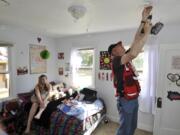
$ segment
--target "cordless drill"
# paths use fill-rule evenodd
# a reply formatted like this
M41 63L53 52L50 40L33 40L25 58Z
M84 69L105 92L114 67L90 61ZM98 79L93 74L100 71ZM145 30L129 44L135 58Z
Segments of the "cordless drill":
M157 35L163 27L165 25L163 23L159 22L157 22L153 27L152 25L151 32L152 35ZM152 15L149 15L148 18L150 21L152 19ZM144 28L142 28L141 33L144 33Z

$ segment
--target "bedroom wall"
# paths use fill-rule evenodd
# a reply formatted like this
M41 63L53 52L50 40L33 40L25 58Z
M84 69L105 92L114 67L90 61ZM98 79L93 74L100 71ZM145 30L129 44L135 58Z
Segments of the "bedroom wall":
M47 73L46 73L50 81L51 80L57 80L56 77L56 71L55 73L56 65L56 56L55 44L53 38L49 38L45 36L39 34L35 34L27 31L25 31L19 28L17 28L6 26L5 28L1 28L0 31L0 40L1 42L5 42L12 43L13 45L13 47L11 49L11 67L12 83L11 96L16 96L17 93L24 92L32 90L37 82L38 76L41 74L30 74L29 69L29 44L38 44L37 39L38 36L39 38L39 35L42 39L41 43L38 43L41 45L46 45L51 54L50 58L47 61ZM27 66L28 68L28 74L24 75L18 75L17 77L16 68L20 66Z
M111 71L107 71L99 70L99 52L102 51L106 51L108 47L111 43L114 43L120 40L123 40L124 45L128 45L132 42L135 31L134 29L131 30L125 30L113 32L94 34L90 34L75 36L70 37L60 38L56 40L57 47L57 51L60 52L64 52L65 54L65 59L63 60L58 60L57 64L57 68L63 66L64 66L65 63L70 61L70 55L71 51L73 48L86 47L93 47L95 48L95 52L96 66L95 64L96 76L95 84L97 91L98 89L98 95L104 99L107 107L107 115L110 119L114 121L118 121L118 115L116 107L116 102L114 96L114 89L111 81L102 81L98 80L98 74L100 71L103 72L109 72ZM167 44L180 43L180 40L178 36L178 30L180 30L180 27L177 25L167 25L159 34L157 38L158 38L159 45ZM148 113L139 112L138 128L143 129L148 131L152 131L153 129L154 116L153 115ZM59 76L60 81L64 81L68 84L71 84L71 77L69 76L68 78L63 76Z

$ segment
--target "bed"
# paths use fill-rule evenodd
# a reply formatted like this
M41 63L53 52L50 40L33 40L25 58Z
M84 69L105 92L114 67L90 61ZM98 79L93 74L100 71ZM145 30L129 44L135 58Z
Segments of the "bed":
M97 92L92 90L86 89L84 89L80 95L82 94L83 95L84 93L85 97L81 100L72 100L75 104L76 108L73 107L72 109L67 111L67 105L64 109L66 110L62 110L64 102L63 104L65 97L54 100L50 102L49 103L44 111L41 116L39 120L34 119L32 124L32 128L35 133L35 134L42 135L90 135L95 129L105 116L106 112L106 108L104 103L102 99L98 98L97 100L96 95ZM26 94L22 93L24 94L18 94L19 100L20 98L23 102L24 106L26 106L29 102L29 98L27 98ZM76 94L72 93L70 97L76 97L77 92ZM24 110L28 110L30 109L26 109ZM27 94L30 95L32 94Z
M50 135L89 135L94 131L98 124L102 121L105 116L106 110L103 102L101 99L97 99L96 101L91 104L87 103L83 101L75 101L78 102L77 108L71 111L70 111L66 108L64 112L62 108L63 104L59 105L57 110L52 113L50 121Z
M90 135L96 128L101 121L105 118L106 110L104 103L102 99L97 99L96 101L91 104L87 103L84 101L77 101L81 104L78 106L83 108L84 109L83 113L80 113L80 115L77 115L80 111L76 110L73 110L68 113L66 112L65 112L59 108L60 106L54 111L52 113L50 117L50 125L48 129L43 127L44 126L37 127L36 134L43 135ZM99 103L103 106L99 107L98 107L96 103ZM75 115L71 115L73 114L73 111L75 112ZM94 107L94 111L89 111L92 110L93 110Z

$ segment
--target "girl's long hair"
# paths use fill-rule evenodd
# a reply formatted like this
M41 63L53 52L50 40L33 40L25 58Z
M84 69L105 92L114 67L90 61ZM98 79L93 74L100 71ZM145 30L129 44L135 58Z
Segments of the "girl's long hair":
M37 86L38 86L40 91L44 90L48 91L50 88L50 86L46 84L42 84L41 81L44 76L47 80L47 76L43 74L44 75L40 75L38 79L38 83Z

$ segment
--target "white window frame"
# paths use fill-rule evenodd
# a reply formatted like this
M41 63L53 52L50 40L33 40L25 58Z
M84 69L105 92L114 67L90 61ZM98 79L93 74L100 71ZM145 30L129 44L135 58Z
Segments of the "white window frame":
M82 50L93 50L93 64L92 73L93 71L92 76L92 85L87 87L94 88L95 88L95 62L96 64L95 55L95 50L96 52L95 48L89 47L80 47L82 48L77 48L73 50L79 51ZM72 77L72 83L73 81L74 77L73 79ZM73 85L74 85L74 84L73 83Z
M12 96L12 72L11 74L12 68L11 54L12 50L11 52L11 47L13 47L13 44L7 43L1 43L0 41L0 47L7 47L8 53L8 71L4 72L1 72L0 70L0 74L9 74L9 96L8 97L0 98L0 101L3 101L11 98Z

